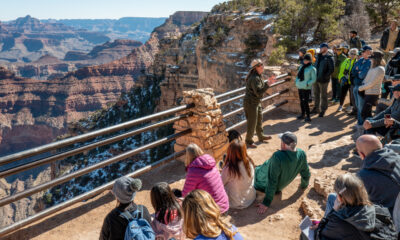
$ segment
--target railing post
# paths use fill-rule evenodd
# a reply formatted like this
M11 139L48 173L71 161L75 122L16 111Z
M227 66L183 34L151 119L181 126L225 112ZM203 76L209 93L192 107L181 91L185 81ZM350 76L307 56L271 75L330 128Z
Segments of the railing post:
M226 128L223 120L223 116L219 105L214 94L213 89L207 88L205 89L199 89L183 92L184 103L189 104L194 103L195 107L186 111L194 113L189 117L179 121L174 124L175 131L178 132L190 128L192 129L192 133L177 139L174 147L175 153L183 150L191 143L195 143L207 153L213 156L217 161L221 160L223 155L226 151L228 144Z

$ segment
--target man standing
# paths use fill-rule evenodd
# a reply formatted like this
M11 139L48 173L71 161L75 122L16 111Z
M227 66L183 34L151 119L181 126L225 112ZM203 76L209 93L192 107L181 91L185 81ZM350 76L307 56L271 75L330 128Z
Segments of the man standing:
M384 52L385 56L384 58L386 62L387 62L390 55L390 51L393 51L396 47L400 47L400 32L398 28L398 22L395 20L391 20L390 23L390 27L388 28L384 31L380 41L380 47Z
M350 37L349 41L350 49L355 48L357 48L359 51L362 47L362 43L359 37L357 36L358 34L357 32L353 30L354 31L350 31Z
M309 183L310 175L309 167L307 161L305 152L303 150L296 148L297 144L297 138L292 132L285 132L279 136L281 139L281 150L276 151L270 159L260 166L256 167L255 172L255 181L254 186L256 190L265 192L265 197L262 203L258 204L258 213L262 214L266 212L272 201L275 194L280 192L294 180L296 176L300 173L301 177L301 183L300 187L303 189L307 188Z
M373 203L381 205L389 209L392 215L396 200L396 199L400 192L400 155L388 148L384 148L378 138L373 135L363 135L357 139L356 146L360 157L363 161L360 171L358 173L359 178L363 181L370 199Z
M334 59L334 71L332 74L331 82L332 84L332 98L330 101L337 103L340 101L340 97L341 89L338 78L340 70L341 64L348 58L343 54L343 50L340 46L336 46L334 49L334 54L335 52Z
M334 63L333 56L328 52L329 47L327 43L322 43L320 46L320 52L317 57L315 65L317 72L317 80L313 87L314 91L315 99L315 106L311 113L319 113L319 117L323 117L328 106L328 101L327 90L330 79L330 77L334 70ZM321 107L320 105L321 102Z
M359 87L362 85L365 78L371 66L371 60L370 62L369 57L371 54L372 48L367 45L363 47L362 52L362 56L356 63L353 68L351 73L354 85L353 92L355 103L357 110L357 125L358 129L362 129L363 120L361 115L364 101L362 94L359 93Z

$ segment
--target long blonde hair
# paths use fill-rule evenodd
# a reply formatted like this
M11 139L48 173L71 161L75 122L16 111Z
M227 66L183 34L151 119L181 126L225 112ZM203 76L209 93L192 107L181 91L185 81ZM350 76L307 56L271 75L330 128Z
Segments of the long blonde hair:
M371 202L369 201L368 194L363 183L359 178L352 174L347 173L339 176L338 177L335 182L334 187L335 192L340 196L343 201L343 204L349 206L358 206L371 205Z
M231 231L229 226L221 220L221 215L220 210L218 206L215 202L211 195L207 192L200 189L196 189L189 193L185 198L182 205L183 210L184 214L184 219L183 230L187 237L191 238L195 238L199 235L202 235L206 237L213 238L218 237L223 231L230 240L234 240L233 236L237 233Z
M204 154L204 153L201 148L197 145L193 143L190 143L186 148L186 152L185 165L186 167L189 166L192 161L198 157Z

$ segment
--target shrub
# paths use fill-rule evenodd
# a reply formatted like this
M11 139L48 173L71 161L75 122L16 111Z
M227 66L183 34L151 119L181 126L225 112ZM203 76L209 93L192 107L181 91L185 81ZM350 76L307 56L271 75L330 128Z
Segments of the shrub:
M271 53L270 58L269 56L268 64L271 65L280 65L284 62L287 50L287 48L281 45L278 45Z

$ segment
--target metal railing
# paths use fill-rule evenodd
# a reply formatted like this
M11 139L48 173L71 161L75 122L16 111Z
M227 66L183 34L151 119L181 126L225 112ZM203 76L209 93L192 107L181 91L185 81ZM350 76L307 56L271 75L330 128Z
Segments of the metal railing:
M168 117L180 112L194 107L194 104L178 107L101 129L34 148L0 158L0 166L41 154L64 148L73 144L80 143L102 136L125 129L131 128L143 123L149 123L149 125L79 147L7 169L0 172L0 177L6 177L40 166L64 159L71 156L82 153L95 148L117 142L132 136L162 127L188 117L190 113L171 117L151 124L151 121ZM173 134L142 146L73 172L59 177L47 182L4 198L0 199L0 207L66 182L89 173L93 171L128 158L153 148L173 141L180 137L191 133L191 128L187 130ZM10 233L20 228L66 208L76 203L90 198L99 194L112 187L115 180L90 191L51 207L25 219L4 228L0 229L0 237ZM183 155L186 151L182 151L170 155L162 159L135 171L127 176L137 176L169 162ZM244 91L244 87L215 96L218 100ZM288 74L284 74L276 77L278 81L269 87L273 87L286 82L290 79ZM242 94L220 102L220 105L226 105L243 98L245 94ZM271 111L289 102L286 100L279 103L268 106L263 112L263 114ZM274 98L288 92L288 89L284 89L269 96L263 99L263 102ZM242 107L231 112L224 114L223 117L227 118L243 111ZM247 120L244 120L226 129L228 130L239 127L245 124Z

